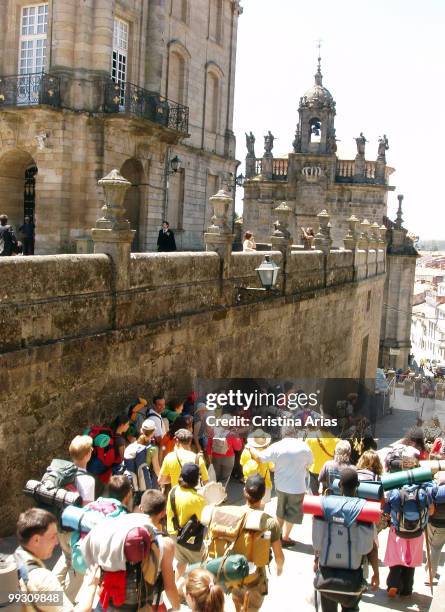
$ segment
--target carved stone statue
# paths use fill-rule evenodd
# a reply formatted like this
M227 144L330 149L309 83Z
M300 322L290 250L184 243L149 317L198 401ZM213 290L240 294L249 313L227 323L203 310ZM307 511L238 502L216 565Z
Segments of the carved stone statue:
M387 136L384 133L383 137L379 137L378 152L378 157L383 158L385 158L385 152L389 149L389 145Z
M254 148L255 142L255 137L251 131L250 134L245 133L246 137L246 145L248 153L248 156L252 157L256 157Z
M270 156L272 153L273 146L275 137L272 134L269 129L267 136L264 136L264 145L265 155Z
M301 132L300 125L298 122L293 143L293 149L295 153L297 153L301 152Z
M365 146L368 141L366 139L363 133L364 132L361 132L359 137L355 138L357 146L357 151L358 155L365 155Z

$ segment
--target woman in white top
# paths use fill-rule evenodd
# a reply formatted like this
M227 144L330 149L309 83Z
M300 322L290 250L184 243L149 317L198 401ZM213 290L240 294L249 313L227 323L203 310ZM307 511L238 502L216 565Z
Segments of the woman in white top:
M244 236L243 247L243 251L245 252L249 252L256 251L256 246L253 234L252 233L247 231Z

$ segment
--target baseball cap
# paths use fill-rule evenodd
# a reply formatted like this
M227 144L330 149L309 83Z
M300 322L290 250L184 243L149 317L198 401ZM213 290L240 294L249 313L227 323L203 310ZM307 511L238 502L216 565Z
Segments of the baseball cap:
M196 464L192 463L185 463L181 469L180 477L185 483L191 487L194 487L198 485L200 472L199 468Z
M150 419L145 419L147 420L144 420L141 427L141 432L142 430L147 431L154 431L156 428L155 422L154 421Z

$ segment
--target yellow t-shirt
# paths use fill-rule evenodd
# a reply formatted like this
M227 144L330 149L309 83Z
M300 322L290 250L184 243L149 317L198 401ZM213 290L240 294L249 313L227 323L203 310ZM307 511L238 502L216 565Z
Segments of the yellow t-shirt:
M205 498L194 489L190 489L179 486L175 487L175 503L179 526L183 527L194 514L200 521L203 508L207 505ZM167 530L170 535L178 535L173 525L173 513L171 505L171 492L169 493L167 504Z
M339 439L326 433L323 438L313 437L308 437L305 441L312 453L314 461L312 465L309 467L309 471L315 474L320 474L323 465L328 461L333 459L336 444L339 442Z
M251 475L258 474L265 479L265 484L266 488L272 488L272 482L270 473L274 468L274 464L271 462L267 462L257 463L252 457L247 446L243 451L240 458L240 463L243 469L243 475L245 480Z
M178 448L167 454L163 461L160 472L160 476L165 476L170 477L170 482L172 487L178 484L182 466L186 463L195 463L196 455L194 452L182 448ZM208 473L202 457L200 457L199 464L201 480L205 482L209 481Z

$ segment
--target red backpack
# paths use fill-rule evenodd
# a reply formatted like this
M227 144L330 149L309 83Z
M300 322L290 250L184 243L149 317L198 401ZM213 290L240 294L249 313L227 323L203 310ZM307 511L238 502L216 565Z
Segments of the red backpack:
M93 452L90 460L87 465L87 470L90 474L97 475L101 481L107 484L112 474L116 472L117 468L122 464L123 459L119 454L118 448L116 447L115 436L111 428L99 426L93 426L84 433L93 439Z

